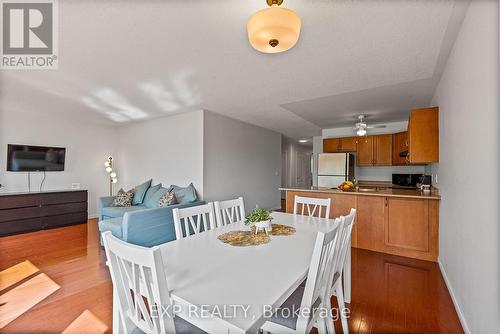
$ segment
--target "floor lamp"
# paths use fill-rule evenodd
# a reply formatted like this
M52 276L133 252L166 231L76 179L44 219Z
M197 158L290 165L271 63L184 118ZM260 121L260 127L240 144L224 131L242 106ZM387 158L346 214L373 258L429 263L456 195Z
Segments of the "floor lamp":
M109 180L109 196L113 196L113 184L117 183L117 176L116 172L113 171L113 158L112 156L108 156L107 160L104 164L105 166L105 170L108 174Z

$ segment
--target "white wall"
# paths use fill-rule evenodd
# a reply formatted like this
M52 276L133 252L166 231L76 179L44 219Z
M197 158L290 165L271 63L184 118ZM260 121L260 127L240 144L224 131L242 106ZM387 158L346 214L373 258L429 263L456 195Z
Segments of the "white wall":
M355 166L355 175L358 180L373 181L392 181L392 174L424 174L425 170L425 166L398 166L364 167L359 167Z
M281 135L275 132L226 117L209 111L204 111L204 160L203 164L204 174L204 197L205 201L224 200L244 196L247 212L257 205L263 208L280 208L280 194L279 189L281 178Z
M472 333L500 333L500 275L499 174L499 88L498 1L488 0L472 1L432 101L440 107L440 164L432 167L432 172L437 174L442 198L440 208L440 262L466 328Z
M199 195L203 197L203 110L148 120L141 122L133 123L120 127L118 131L119 137L119 152L117 158L116 170L118 174L119 186L129 189L152 177L153 184L162 183L167 187L173 184L184 186L193 183Z
M0 182L3 186L0 191L5 192L28 191L26 172L5 172L6 166L7 144L24 144L46 146L58 146L66 148L65 172L47 172L43 190L53 190L70 189L72 183L81 183L81 189L87 189L89 196L89 217L97 217L97 205L98 197L108 195L108 189L107 174L104 170L104 162L109 154L113 154L116 150L117 136L116 127L84 122L62 112L47 111L42 107L36 110L26 110L2 106L0 116ZM31 191L38 191L44 173L31 173Z

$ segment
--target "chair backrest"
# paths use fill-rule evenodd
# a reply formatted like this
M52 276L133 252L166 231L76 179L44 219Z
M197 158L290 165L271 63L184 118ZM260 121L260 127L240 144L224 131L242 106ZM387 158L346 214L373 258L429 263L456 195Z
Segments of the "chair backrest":
M301 205L301 215L306 214L305 208L307 208L307 215L310 216L314 216L317 209L317 216L322 217L323 206L325 209L325 215L323 218L330 218L330 211L331 199L302 197L295 195L294 202L294 214L298 214L299 204Z
M129 244L113 236L110 231L106 231L102 235L107 258L115 293L117 294L120 319L125 332L130 334L135 326L147 334L175 333L174 319L173 315L162 311L170 309L171 301L159 247L147 248Z
M311 260L301 305L301 310L307 310L312 311L314 307L321 306L316 304L318 300L322 303L331 296L329 294L333 277L334 266L340 254L339 240L340 234L344 224L344 217L335 218L336 229L326 233L318 232ZM296 328L298 333L306 332L310 321L314 321L315 315L309 317L298 317Z
M223 201L216 201L214 204L217 226L218 227L237 222L243 222L245 219L245 211L243 198L239 196L239 198L231 200Z
M345 259L346 261L347 252L350 251L349 247L352 235L352 231L355 220L356 213L356 209L351 208L349 215L344 217L344 223L342 231L340 231L340 239L339 237L340 245L340 254L335 265L335 269L334 276L336 272L340 278L344 267Z
M174 226L177 240L192 234L196 234L215 228L215 219L213 202L208 204L184 208L177 208L173 209Z

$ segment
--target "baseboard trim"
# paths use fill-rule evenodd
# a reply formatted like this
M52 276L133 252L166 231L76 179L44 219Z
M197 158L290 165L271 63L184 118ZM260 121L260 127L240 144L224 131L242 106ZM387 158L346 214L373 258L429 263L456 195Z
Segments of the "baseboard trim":
M471 331L470 331L467 323L463 313L459 305L452 287L445 270L439 258L438 259L438 263L441 273L446 285L450 295L456 311L463 329L466 334L471 334Z

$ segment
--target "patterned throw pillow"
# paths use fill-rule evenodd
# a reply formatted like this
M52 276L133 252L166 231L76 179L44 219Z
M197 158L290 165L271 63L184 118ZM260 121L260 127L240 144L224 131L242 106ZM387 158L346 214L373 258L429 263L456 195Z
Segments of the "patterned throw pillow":
M177 204L177 199L173 191L168 191L170 192L166 192L159 198L157 207L164 207L172 205Z
M131 206L134 195L135 189L132 189L126 192L122 189L120 189L117 194L116 197L113 202L112 206L117 207L126 207Z

